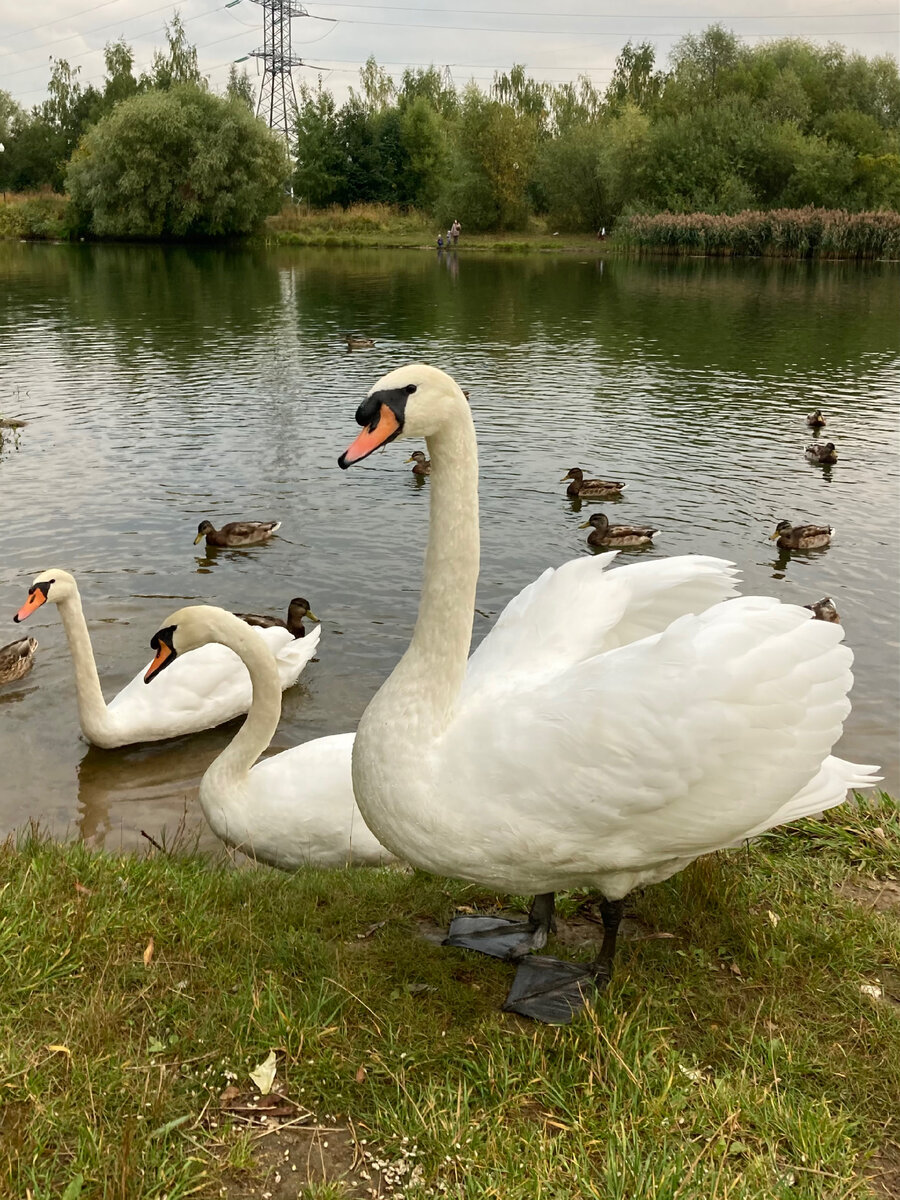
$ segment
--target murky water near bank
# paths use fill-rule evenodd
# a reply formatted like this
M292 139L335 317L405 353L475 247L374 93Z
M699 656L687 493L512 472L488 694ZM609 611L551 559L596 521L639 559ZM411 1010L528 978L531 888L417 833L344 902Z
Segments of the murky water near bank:
M719 554L741 565L746 589L805 603L833 595L856 655L854 706L839 752L858 761L882 763L891 789L900 785L897 738L900 545L898 514L900 371L896 264L582 261L560 257L433 256L424 252L238 251L0 244L0 413L30 418L17 443L7 435L0 457L0 645L20 635L11 620L35 572L62 565L78 577L104 690L109 698L148 660L148 639L172 610L192 600L279 614L293 595L306 595L323 621L322 651L286 699L274 750L329 732L350 729L409 641L418 599L428 494L395 449L344 475L335 460L354 434L354 408L380 373L408 361L425 360L448 369L469 392L480 440L483 559L474 636L482 637L505 602L546 566L587 552L582 520L557 480L571 465L630 482L622 501L603 506L615 518L657 523L665 533L644 557L691 552ZM23 681L0 689L0 833L35 819L56 832L126 846L186 821L211 846L196 804L197 780L236 726L173 742L103 753L80 739L70 661L56 609L47 606L22 629L40 640L35 669ZM255 550L204 552L191 541L201 519L280 518L283 537ZM835 525L837 536L825 551L783 556L766 538L780 517ZM825 469L805 462L806 412L823 407L841 460ZM375 350L347 353L339 334L352 328L377 339Z

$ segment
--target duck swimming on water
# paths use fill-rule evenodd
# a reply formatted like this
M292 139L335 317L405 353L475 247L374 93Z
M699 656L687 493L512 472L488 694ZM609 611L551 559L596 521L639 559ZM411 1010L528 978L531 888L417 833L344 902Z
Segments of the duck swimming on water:
M625 483L594 478L585 480L583 469L575 467L570 469L560 482L570 481L566 494L572 498L589 499L601 499L618 497L626 487Z
M629 525L610 525L609 520L605 513L600 512L592 515L588 521L578 527L582 529L592 527L587 539L588 544L594 547L606 546L610 548L623 547L641 547L651 545L652 539L662 531L651 526Z
M227 523L217 531L209 520L204 520L199 524L197 535L194 540L195 545L205 538L207 546L220 547L237 547L258 545L270 539L281 526L281 521L245 521Z

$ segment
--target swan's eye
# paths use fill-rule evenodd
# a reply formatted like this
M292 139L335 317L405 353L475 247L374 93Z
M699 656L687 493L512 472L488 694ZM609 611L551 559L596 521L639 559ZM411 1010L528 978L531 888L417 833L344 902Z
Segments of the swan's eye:
M413 393L417 391L417 385L413 384L410 384L406 386L405 390L408 395Z

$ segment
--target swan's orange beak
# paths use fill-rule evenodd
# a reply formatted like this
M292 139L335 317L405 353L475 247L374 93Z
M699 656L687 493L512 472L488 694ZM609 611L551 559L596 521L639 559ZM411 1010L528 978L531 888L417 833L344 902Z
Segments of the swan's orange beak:
M176 657L176 652L165 642L160 639L156 655L152 662L149 666L144 676L144 682L149 683L170 662Z
M401 431L401 423L393 411L386 404L382 404L375 420L364 429L338 460L340 468L344 469L362 460L396 436Z
M34 585L29 591L28 598L25 603L22 605L13 618L14 622L18 623L24 620L32 614L38 608L46 602L47 598L46 592Z

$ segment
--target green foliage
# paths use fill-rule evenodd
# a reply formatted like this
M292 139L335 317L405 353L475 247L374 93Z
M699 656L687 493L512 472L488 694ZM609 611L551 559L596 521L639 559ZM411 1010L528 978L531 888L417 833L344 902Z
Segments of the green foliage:
M191 84L178 84L168 92L152 91L123 102L85 135L70 163L66 183L83 228L100 237L161 238L218 237L248 234L258 227L265 216L280 207L287 166L281 142L250 114L242 101L221 99Z
M824 47L790 38L750 48L719 24L677 42L665 67L658 65L650 43L624 45L604 94L587 79L555 85L532 80L520 64L496 76L486 92L472 82L458 93L447 70L407 68L397 84L371 56L360 73L360 84L340 107L325 89L302 87L295 128L294 193L310 207L386 205L423 210L444 226L457 216L468 232L526 229L536 216L554 230L589 231L613 226L623 214L654 211L723 213L813 206L863 212L900 207L900 71L889 56L868 59L834 44ZM107 46L104 88L84 87L66 60L53 61L49 100L28 114L0 92L0 134L8 148L0 160L0 186L19 191L62 186L67 161L87 129L139 95L187 85L204 90L195 51L177 14L166 27L166 48L155 53L150 71L136 78L132 50L121 40ZM252 111L254 90L249 77L232 66L226 90L228 99Z

